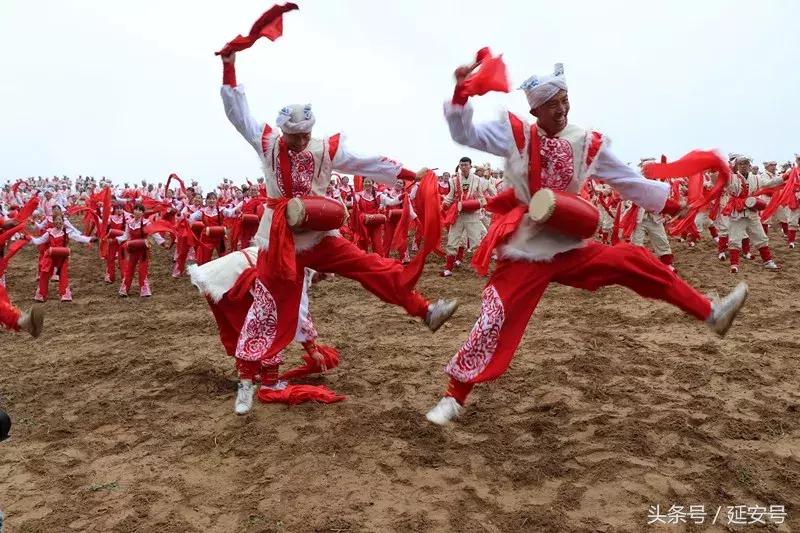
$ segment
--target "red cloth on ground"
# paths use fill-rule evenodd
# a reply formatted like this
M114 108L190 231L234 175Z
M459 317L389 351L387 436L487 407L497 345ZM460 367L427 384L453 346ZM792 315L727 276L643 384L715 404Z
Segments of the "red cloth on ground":
M329 404L344 400L347 397L337 394L325 386L303 385L296 385L288 384L284 390L273 390L263 387L260 388L257 395L259 400L264 403L282 403L290 405L295 405L310 401Z
M303 357L305 364L291 369L280 375L280 379L291 380L311 374L323 372L321 366L308 354L304 354ZM322 355L325 362L326 370L330 370L339 366L340 357L338 351L332 347L324 345L317 345L317 351Z

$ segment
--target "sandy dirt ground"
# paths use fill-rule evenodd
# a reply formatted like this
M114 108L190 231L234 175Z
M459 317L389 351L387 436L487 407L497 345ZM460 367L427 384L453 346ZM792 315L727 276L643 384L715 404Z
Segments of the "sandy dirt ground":
M439 259L431 260L420 287L430 297L457 296L464 302L456 317L436 334L342 278L314 286L311 304L322 339L342 352L342 366L308 383L323 383L348 398L337 405L257 405L249 416L237 417L232 412L236 381L232 361L223 354L208 306L186 279L172 280L166 253L158 250L151 278L154 298L119 300L115 286L102 284L102 268L95 251L77 250L72 261L74 304L60 304L51 292L45 334L38 340L3 333L0 337L0 406L14 416L13 439L0 445L0 507L6 515L6 532L106 531L125 532L367 532L728 531L725 505L785 505L788 516L784 525L760 526L779 531L800 531L800 341L795 330L800 304L800 252L787 250L782 238L774 237L783 272L768 273L749 261L736 279L705 244L693 251L675 242L680 273L704 291L727 292L739 278L751 283L751 297L733 330L724 341L666 304L642 300L617 287L592 293L552 285L535 314L509 372L498 381L477 388L461 422L444 429L427 424L423 413L439 399L446 381L441 369L467 335L477 314L483 281L462 268L451 280L438 277ZM12 298L27 307L34 291L34 250L26 249L15 259L8 280ZM658 504L663 514L671 505L705 505L704 525L647 526L649 507ZM287 361L300 363L300 350L292 346ZM709 525L719 506L723 508L715 526Z

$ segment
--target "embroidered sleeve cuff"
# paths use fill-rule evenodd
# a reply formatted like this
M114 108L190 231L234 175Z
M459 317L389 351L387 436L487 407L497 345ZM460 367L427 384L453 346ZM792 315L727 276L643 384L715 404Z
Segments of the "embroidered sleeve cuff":
M665 203L664 207L660 213L660 214L673 216L680 212L681 208L680 203L671 198L668 198Z

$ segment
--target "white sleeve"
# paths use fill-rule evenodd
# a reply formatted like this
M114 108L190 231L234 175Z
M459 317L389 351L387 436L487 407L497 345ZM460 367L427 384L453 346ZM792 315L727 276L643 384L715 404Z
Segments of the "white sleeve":
M80 233L70 221L64 216L63 218L64 224L68 229L74 232L79 233Z
M202 214L203 216L202 210L197 210L188 217L190 221L194 221L193 222L202 220Z
M165 241L165 239L159 234L161 233L153 233L151 236L155 241L158 245L162 245Z
M91 237L84 235L78 231L71 227L67 227L66 230L68 234L70 239L77 242L86 244L91 242Z
M385 206L392 207L402 204L402 198L393 198L387 194L383 194L382 197L382 202Z
M259 124L251 114L243 86L239 85L232 87L224 84L221 88L221 94L226 115L235 128L260 155L262 155L261 138L264 128L264 124Z
M445 101L444 112L450 131L452 139L459 144L466 146L502 157L507 157L510 151L515 144L510 126L507 122L496 121L478 124L473 124L473 109L469 103L463 106L453 104Z
M370 178L379 183L393 184L402 168L402 164L386 157L380 156L363 156L350 151L345 144L342 136L337 150L332 162L332 166L333 170L346 174L361 175Z
M49 241L50 236L49 232L45 232L45 233L38 237L35 237L31 238L30 243L31 243L37 246L41 245Z
M239 209L239 205L231 208L223 208L221 211L224 217L231 218L232 218L236 217Z
M784 183L782 176L775 176L771 178L767 177L763 178L759 177L759 187L764 189L769 188L776 187Z
M623 199L630 200L646 210L659 213L663 210L670 193L670 187L668 183L656 180L647 179L620 161L608 148L604 148L598 153L594 174L620 193Z

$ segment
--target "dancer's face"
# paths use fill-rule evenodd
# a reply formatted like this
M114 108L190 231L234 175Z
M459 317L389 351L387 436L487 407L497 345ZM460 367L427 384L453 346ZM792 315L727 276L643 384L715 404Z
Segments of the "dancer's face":
M564 129L567 125L568 115L570 107L567 91L561 90L552 98L543 104L531 110L531 114L537 118L537 123L547 134L551 136L555 135Z
M310 142L311 134L310 132L306 133L284 134L285 139L288 147L292 152L301 152L305 150Z
M742 176L748 176L750 172L751 168L751 163L746 160L740 160L736 165L737 172Z

